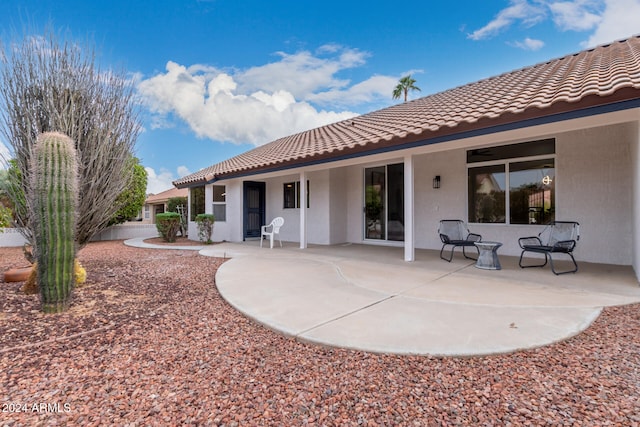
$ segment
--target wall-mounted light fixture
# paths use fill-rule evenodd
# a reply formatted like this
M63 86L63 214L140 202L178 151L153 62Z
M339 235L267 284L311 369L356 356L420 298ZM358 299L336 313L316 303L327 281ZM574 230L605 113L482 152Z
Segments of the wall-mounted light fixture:
M441 185L441 179L440 175L438 175L433 178L433 189L439 189Z

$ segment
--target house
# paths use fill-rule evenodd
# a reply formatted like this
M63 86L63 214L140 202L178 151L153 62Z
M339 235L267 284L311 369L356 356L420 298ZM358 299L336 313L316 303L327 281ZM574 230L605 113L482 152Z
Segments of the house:
M178 197L187 198L188 196L188 189L180 189L175 187L156 194L149 194L144 204L142 211L142 220L144 223L155 224L157 214L166 212L169 199Z
M462 86L332 124L285 137L178 179L173 185L189 189L190 218L201 212L216 214L214 240L240 241L260 236L260 226L281 215L286 221L281 233L283 240L298 242L303 249L309 243L327 245L350 243L404 246L404 259L412 262L416 248L439 249L441 245L437 232L439 219L465 219L473 232L482 234L485 240L502 241L501 255L519 255L518 237L536 235L548 220L575 220L581 223L581 238L574 255L583 261L633 266L640 273L640 36L636 36Z

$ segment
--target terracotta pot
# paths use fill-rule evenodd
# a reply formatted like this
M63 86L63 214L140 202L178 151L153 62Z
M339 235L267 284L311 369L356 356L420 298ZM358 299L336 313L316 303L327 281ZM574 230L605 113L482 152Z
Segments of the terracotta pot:
M33 266L29 266L27 267L12 268L4 272L4 282L17 282L26 281L31 273Z

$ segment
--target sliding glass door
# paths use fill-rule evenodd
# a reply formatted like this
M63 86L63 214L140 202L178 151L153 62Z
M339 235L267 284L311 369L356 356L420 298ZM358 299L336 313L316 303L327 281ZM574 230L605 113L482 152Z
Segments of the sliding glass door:
M400 163L370 168L365 168L364 185L364 220L365 228L364 233L365 239L372 240L404 241L404 165Z

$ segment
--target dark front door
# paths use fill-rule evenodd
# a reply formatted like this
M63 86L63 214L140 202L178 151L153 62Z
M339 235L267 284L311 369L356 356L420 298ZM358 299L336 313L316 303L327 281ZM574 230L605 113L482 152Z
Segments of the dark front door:
M260 237L261 230L261 226L265 224L265 182L254 182L246 181L244 185L244 238Z

